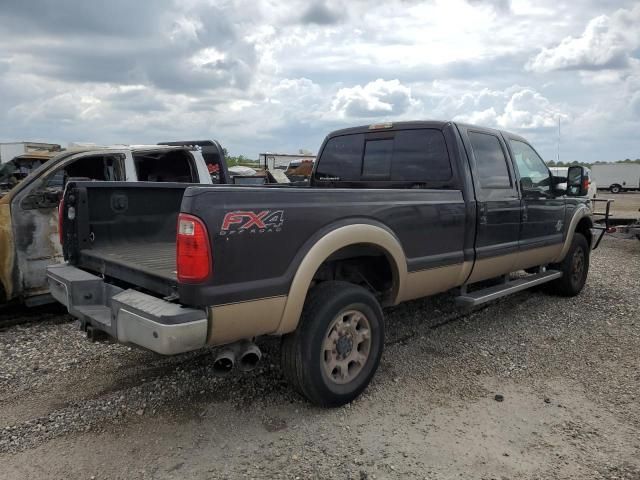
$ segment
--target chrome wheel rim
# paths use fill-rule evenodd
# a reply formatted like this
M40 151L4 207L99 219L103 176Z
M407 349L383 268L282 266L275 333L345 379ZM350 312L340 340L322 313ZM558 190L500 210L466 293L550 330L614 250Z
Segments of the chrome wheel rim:
M347 310L337 315L330 324L325 335L321 354L324 373L328 379L337 384L346 384L352 381L360 374L367 362L371 348L371 334L370 323L365 314L357 310Z
M578 283L581 279L583 274L585 263L584 254L582 248L577 248L573 255L571 273L571 277L574 283Z

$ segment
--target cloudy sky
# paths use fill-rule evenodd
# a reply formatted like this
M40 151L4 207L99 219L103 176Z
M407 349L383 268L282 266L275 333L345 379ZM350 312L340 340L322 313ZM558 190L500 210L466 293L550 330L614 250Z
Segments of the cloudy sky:
M621 0L496 0L372 1L176 0L91 2L84 0L2 0L0 7L0 141L37 140L61 142L144 143L175 139L216 138L234 154L255 157L261 151L316 151L325 134L332 129L387 120L420 119L455 119L517 131L530 139L548 161L556 157L557 121L561 118L560 160L611 160L640 157L640 2Z

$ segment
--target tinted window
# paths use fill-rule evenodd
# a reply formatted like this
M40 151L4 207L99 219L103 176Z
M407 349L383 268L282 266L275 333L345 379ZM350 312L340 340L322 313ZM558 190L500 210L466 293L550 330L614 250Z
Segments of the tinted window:
M364 134L357 134L334 137L329 140L322 152L321 157L317 167L316 176L319 180L350 181L360 180L364 139Z
M374 177L388 179L390 173L392 156L394 153L394 139L382 139L380 140L370 140L365 143L365 153L364 155L362 176L366 178Z
M523 142L514 140L510 140L510 145L523 188L528 189L533 189L542 193L550 193L550 173L543 161L529 145Z
M475 132L468 132L476 162L478 180L482 188L490 189L497 188L510 188L511 184L505 156L500 144L499 139L493 135Z
M451 165L442 132L434 129L421 129L419 130L404 130L396 133L394 145L394 157L391 176L393 180L418 182L433 181L445 181L450 179L452 175Z
M452 169L443 134L439 129L417 129L392 132L393 138L375 139L365 140L364 133L331 138L327 143L322 153L317 167L316 178L320 180L346 181L375 180L383 181L415 183L444 182L452 179Z

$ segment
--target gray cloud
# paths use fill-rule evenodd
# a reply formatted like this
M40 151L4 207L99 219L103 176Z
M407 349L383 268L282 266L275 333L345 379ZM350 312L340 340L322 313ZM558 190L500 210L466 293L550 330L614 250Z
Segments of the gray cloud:
M136 89L138 88L113 93L105 97L105 100L109 102L112 108L123 111L139 112L143 113L148 112L163 112L168 110L168 106L161 97L147 89Z
M128 38L144 35L154 30L161 18L172 6L171 0L159 0L152 2L133 2L129 0L113 0L97 3L79 0L28 0L4 0L2 6L2 27L13 32L24 32L64 34L69 35L80 34L116 36L124 35Z
M343 19L344 13L341 16L338 12L331 9L323 2L316 2L308 7L301 17L301 22L304 23L322 25L329 25L337 23Z
M640 119L640 92L636 92L632 97L631 99L630 106L632 112L636 117Z
M511 0L467 0L470 4L475 5L488 5L492 7L497 11L502 12L511 12Z
M104 5L80 0L59 3L41 0L36 9L32 2L17 2L12 0L0 20L0 32L5 32L3 46L6 52L17 57L13 64L16 68L67 82L107 82L121 84L142 83L170 91L187 93L229 86L245 90L251 83L251 72L257 61L254 45L244 40L229 20L232 12L223 11L212 5L199 5L190 10L178 9L170 1L163 4L117 0ZM219 59L197 61L198 53L212 47L221 54ZM18 35L29 40L22 44L9 40ZM67 41L50 41L52 34Z

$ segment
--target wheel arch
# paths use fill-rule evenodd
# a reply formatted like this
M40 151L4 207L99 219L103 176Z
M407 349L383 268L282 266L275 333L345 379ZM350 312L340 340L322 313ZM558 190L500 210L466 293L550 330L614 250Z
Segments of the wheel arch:
M283 334L291 332L296 329L305 300L315 275L320 267L337 252L348 247L356 245L369 245L385 256L390 266L392 277L392 285L389 303L396 303L400 293L404 287L407 274L407 266L404 252L397 238L387 229L382 226L363 223L357 223L343 226L333 229L319 239L307 252L298 267L289 290L282 318L275 334Z
M586 237L590 249L592 246L592 239L593 237L591 229L593 226L593 222L589 216L584 216L579 220L574 233L576 232L580 233Z
M566 255L572 243L575 232L582 233L587 239L589 246L591 246L592 235L591 230L593 226L593 222L590 209L586 206L582 206L575 211L571 219L561 251L553 261L555 263L562 261Z

